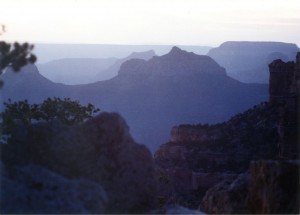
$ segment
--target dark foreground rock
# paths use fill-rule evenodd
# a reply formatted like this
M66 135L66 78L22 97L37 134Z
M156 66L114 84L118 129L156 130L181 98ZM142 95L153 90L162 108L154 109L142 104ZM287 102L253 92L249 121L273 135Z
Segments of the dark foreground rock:
M299 160L297 161L278 161L270 160L268 161L256 161L251 163L250 168L250 172L251 176L249 184L249 188L248 205L250 213L267 214L299 214L300 210L300 202L299 195L300 181L299 174L300 164Z
M253 161L250 165L250 173L242 174L234 181L225 180L216 185L208 190L201 203L200 209L208 213L219 214L239 214L243 213L258 214L298 214L300 206L299 191L300 186L299 173L300 165L299 161L286 161L264 160L259 161Z
M15 168L9 174L1 173L1 213L20 213L24 214L31 213L68 213L104 213L107 200L105 192L99 184L85 179L68 179L47 169L37 165L28 165L23 167Z
M235 116L223 123L212 125L181 125L173 128L171 132L171 141L162 145L155 155L156 164L163 170L180 169L180 174L167 175L169 179L169 193L175 193L181 197L184 195L178 191L178 185L192 196L190 190L191 185L206 185L200 190L196 190L197 194L188 200L187 205L202 200L200 209L208 213L226 214L231 213L248 213L269 214L277 213L281 214L289 213L300 214L299 193L300 183L299 179L300 169L299 160L300 156L299 139L299 107L300 77L300 52L296 57L296 62L284 62L280 60L275 60L269 66L270 71L269 102L263 103L241 114ZM245 173L236 178L223 178L219 177L214 180L210 177L200 177L194 181L192 176L217 175L229 174L233 175L239 173ZM207 181L215 183L202 183ZM173 185L172 181L178 182ZM201 192L205 194L199 196Z
M82 178L92 181L101 185L106 192L108 200L105 206L105 212L116 213L143 213L154 207L156 194L156 184L154 167L151 155L149 151L145 146L135 143L129 133L129 129L125 122L118 114L112 113L103 113L98 116L78 126L69 127L57 122L37 124L26 128L19 127L14 134L9 144L2 146L2 158L6 166L10 169L15 166L25 166L33 164L38 164L71 180ZM61 209L60 213L67 213Z
M247 204L246 205L247 199L248 186L249 178L249 174L245 173L244 174L240 174L238 178L232 181L230 180L225 180L216 185L208 190L202 201L200 208L201 209L206 212L214 214L241 214L248 213Z

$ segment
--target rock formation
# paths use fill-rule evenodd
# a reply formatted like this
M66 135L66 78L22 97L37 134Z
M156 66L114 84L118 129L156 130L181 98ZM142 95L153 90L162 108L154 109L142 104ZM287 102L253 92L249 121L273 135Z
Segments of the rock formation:
M270 76L269 85L269 101L274 103L283 103L287 101L288 99L292 98L294 99L296 92L294 88L293 87L293 83L292 83L295 79L295 62L288 62L286 63L279 59L274 61L269 65Z
M160 167L171 183L175 185L173 191L180 193L185 193L185 197L193 193L197 193L198 203L199 205L203 195L210 188L224 180L228 182L236 179L239 174L247 170L252 159L275 159L278 153L277 144L278 138L276 126L278 114L277 108L272 107L269 103L263 103L247 111L232 118L226 122L214 125L182 125L174 127L171 131L171 141L161 146L154 156L156 164ZM168 194L164 193L167 199ZM180 172L181 177L177 177ZM178 183L182 184L179 187Z
M134 52L128 56L124 58L120 59L117 59L115 63L110 66L102 71L98 71L98 72L95 76L90 79L90 82L100 81L103 80L107 80L116 76L118 73L123 63L124 63L127 61L134 59L138 59L147 61L148 60L157 55L155 53L153 50L148 50L150 51L138 52Z
M299 214L300 210L300 200L299 195L300 183L299 170L300 164L299 160L295 161L287 160L283 161L273 160L263 160L261 161L253 161L250 166L250 178L248 190L247 204L248 208L248 212L258 214Z
M267 214L274 213L294 213L296 214L300 212L299 193L300 186L299 173L300 164L299 138L298 134L299 130L299 77L300 71L299 67L300 57L300 53L298 53L296 59L296 63L292 62L285 63L280 60L273 61L269 66L270 70L270 104L278 109L279 114L277 122L278 142L278 153L275 160L268 160L264 159L259 161L252 161L250 165L250 177L247 191L244 191L243 200L241 206L249 213ZM220 195L220 191L213 187L205 195L203 204L206 208L206 210L212 212L216 208L217 213L222 213L223 208L223 203L219 201L213 205L205 203L205 199L216 198ZM237 200L232 200L226 204L230 207L238 202Z
M285 62L293 60L297 52L299 52L299 49L296 44L289 43L273 42L261 42L233 41L229 41L221 44L219 47L211 49L208 53L208 56L212 57L218 63L225 68L228 75L233 78L246 83L269 83L269 76L268 65L274 60L280 59Z
M14 101L24 100L27 99L31 103L39 103L46 99L46 98L55 96L58 97L66 97L69 93L65 86L61 84L57 84L52 82L41 75L40 74L37 68L34 64L30 64L21 68L20 72L14 72L11 68L7 68L4 74L1 75L0 78L4 83L3 87L1 87L0 95L1 99L0 110L3 111L3 102L7 101L10 97Z
M84 179L69 179L38 165L25 165L27 166L10 168L8 172L2 172L5 169L1 169L1 189L0 204L1 213L4 214L8 213L19 214L35 213L42 214L46 213L51 214L71 213L75 214L82 213L95 213L99 214L105 212L105 207L107 203L107 197L105 192L100 185L92 181Z
M193 198L185 201L194 202L201 201L200 209L208 213L299 213L299 156L299 110L298 106L299 90L299 65L300 53L297 54L296 63L292 62L283 63L280 59L270 63L270 101L256 106L241 114L236 115L226 122L214 125L182 125L174 127L171 131L171 141L162 145L155 155L156 164L164 171L173 185L173 189L168 188L180 196L184 196L184 192L179 192L176 185L181 182L180 188L191 195L196 192ZM180 177L176 174L169 174L175 171L185 173L185 177ZM205 175L212 175L220 177L202 177ZM195 180L195 175L203 176ZM197 185L203 189L197 190Z
M40 72L43 76L52 81L56 83L60 83L69 85L73 85L93 83L99 81L111 79L117 75L121 65L126 61L132 59L143 59L148 60L157 54L152 50L141 52L134 52L128 56L124 58L116 58L112 57L108 58L97 58L93 57L85 58L63 58L55 60L45 63L37 65ZM74 53L70 53L69 56L73 54Z
M154 207L156 196L156 180L152 158L151 154L145 146L136 144L129 134L129 128L123 119L117 114L102 113L98 116L78 126L69 127L58 122L36 124L29 127L20 127L12 134L12 138L8 144L1 146L2 159L5 165L10 168L15 166L23 168L29 165L40 165L70 180L84 179L103 186L108 199L102 210L106 213L142 213ZM67 213L67 208L66 210L62 207L54 209L62 213Z
M153 153L160 144L168 140L169 132L172 127L180 123L215 123L226 120L237 113L245 110L267 99L268 95L267 85L253 84L243 84L227 76L224 69L211 58L204 55L199 55L174 47L168 54L161 56L156 56L146 61L134 59L124 62L120 68L117 76L112 79L91 84L66 86L61 84L55 84L41 76L35 68L30 68L36 72L32 76L22 71L9 80L4 80L4 86L0 92L3 102L10 98L14 101L27 99L31 103L40 103L49 97L57 96L61 98L68 97L79 101L83 104L91 103L105 111L120 113L126 120L131 129L131 133L136 141L145 144Z
M296 62L291 62L285 63L279 60L274 61L269 65L270 69L270 84L269 88L270 96L270 102L276 105L280 105L280 119L278 127L279 141L278 143L279 147L279 157L283 158L292 159L297 159L300 157L299 142L299 124L300 120L299 115L299 96L300 84L299 80L300 74L300 51L296 57Z
M201 204L201 209L210 213L217 214L244 214L249 212L246 206L247 202L246 196L244 194L248 192L249 174L247 173L243 173L238 176L235 180L223 180L215 186L214 186L206 192Z

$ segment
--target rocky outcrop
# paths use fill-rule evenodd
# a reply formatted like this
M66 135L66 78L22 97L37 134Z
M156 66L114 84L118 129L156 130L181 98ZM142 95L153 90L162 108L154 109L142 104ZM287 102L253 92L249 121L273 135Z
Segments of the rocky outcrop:
M249 213L247 206L247 198L249 178L249 173L244 173L240 175L234 180L224 180L211 188L206 193L201 203L200 208L201 210L211 214L242 214Z
M122 213L143 213L154 206L156 198L156 182L154 168L151 154L145 146L136 144L129 134L129 128L123 119L117 114L102 113L98 116L78 126L68 127L57 122L37 124L25 129L20 127L14 134L10 143L2 147L2 158L6 166L23 166L33 164L41 165L69 179L74 179L83 178L97 183L101 185L107 194L108 200L105 206L105 212Z
M146 74L142 72L143 68L144 65L145 67L146 61L147 60L139 59L132 59L127 61L122 64L120 70L119 75L124 76L130 76L128 77L136 76L147 75L147 72Z
M292 84L294 80L295 67L295 63L293 62L288 62L286 63L279 59L278 59L269 64L270 77L269 84L269 101L272 102L284 102L291 97L294 96L296 92L292 89L291 90Z
M162 145L155 155L156 164L163 169L173 169L180 168L181 172L189 170L191 174L183 180L176 175L170 175L170 181L179 181L181 189L187 191L196 185L205 184L206 191L201 204L201 209L209 213L299 213L299 131L299 78L300 74L299 65L300 52L298 53L296 63L292 62L285 63L280 60L274 61L270 66L270 102L258 105L241 114L237 115L224 123L212 125L182 125L174 127L171 132L171 141ZM211 173L213 175L224 175L229 172L233 174L242 173L239 177L219 178L200 177L196 181L194 175L203 175ZM201 199L201 194L193 197ZM292 190L298 190L291 195ZM250 167L250 174L246 173ZM205 183L206 181L215 183ZM288 183L289 177L291 183Z
M61 214L86 213L90 214L92 213L101 214L105 212L105 206L107 202L106 194L100 185L89 180L83 179L68 179L43 167L36 165L27 165L27 166L10 169L9 173L5 173L1 171L1 187L0 206L2 214L10 213L17 214L33 214L45 214Z
M170 141L173 142L180 142L199 141L205 141L209 138L207 134L206 133L208 125L206 127L188 126L180 125L182 126L174 126L171 130L171 134Z
M160 57L154 57L148 61L148 65L154 74L158 74L164 76L185 75L189 75L205 73L213 75L214 74L226 76L225 69L219 66L219 64L214 61L211 57L204 55L197 55L192 52L188 52L181 49L177 47L173 47L169 53Z
M299 94L300 84L299 80L300 74L300 51L296 57L296 62L289 62L285 63L280 60L273 61L269 66L270 70L270 84L269 86L270 102L276 105L280 105L279 109L280 117L278 128L279 139L278 143L279 147L279 157L289 159L300 159L299 138L298 134L299 130Z
M171 141L162 145L154 156L156 164L161 168L169 182L167 192L161 187L159 193L167 199L172 199L175 193L182 203L186 204L193 208L199 205L203 196L207 193L207 199L216 192L216 200L212 202L204 201L204 212L215 213L220 210L218 213L228 213L235 210L238 213L242 213L240 208L245 208L245 199L241 202L235 205L230 205L225 209L223 205L225 200L221 200L220 187L213 188L224 181L225 185L220 186L230 185L236 178L238 174L247 171L247 170L252 159L274 158L278 155L277 144L278 138L276 125L278 117L278 110L268 103L263 103L243 113L238 115L223 123L214 125L183 125L174 127L171 132ZM227 199L227 204L237 199ZM238 195L246 196L246 192ZM236 194L240 189L234 191ZM210 208L215 204L214 209ZM234 182L232 186L237 185ZM162 187L167 187L163 184Z
M298 134L299 128L299 83L298 78L300 73L299 66L299 59L300 53L297 54L296 63L292 62L285 63L280 60L275 60L269 65L270 71L270 84L269 88L270 96L270 105L278 110L277 123L278 143L278 152L275 158L279 158L282 160L268 160L252 161L250 165L250 170L249 183L246 189L240 190L236 193L240 196L240 199L230 199L227 194L229 183L224 181L208 190L202 202L203 210L210 213L245 213L272 214L293 213L297 214L300 210L299 197L300 180L299 179L300 172L299 153L299 138ZM231 211L236 204L241 205L244 211L235 210Z
M278 109L267 103L262 103L243 113L231 118L228 122L212 125L182 125L174 127L171 132L171 141L161 145L160 149L154 155L156 163L163 168L177 167L190 169L196 172L201 171L209 172L214 171L229 171L237 173L245 171L248 167L252 159L267 158L271 159L276 157L278 153L277 144L278 138L276 126L278 122Z
M282 161L267 160L263 161L255 161L251 163L250 168L250 175L248 199L248 207L250 213L263 214L299 214L300 210L300 203L299 194L300 184L299 171L300 165L299 161Z
M249 173L241 174L236 180L224 180L207 191L200 205L200 209L208 213L219 214L241 214L245 213L256 214L298 214L300 210L299 198L300 180L299 170L300 166L299 160L295 161L263 160L251 162Z
M197 75L201 74L220 75L225 76L226 74L224 68L220 67L214 60L207 56L203 55L197 55L191 52L184 51L177 47L173 47L169 53L165 55L161 56L155 56L147 61L142 59L132 59L127 61L122 64L119 71L118 75L133 74L133 75L140 74L147 74L147 77L152 76L163 76L161 77L169 76L173 77L177 75L182 76L182 75L186 76Z
M148 50L150 51L138 52L134 52L130 54L130 55L126 57L121 59L117 59L116 62L107 68L101 71L96 75L90 79L90 82L100 81L103 80L107 80L116 76L124 63L125 63L132 60L134 61L139 59L140 60L147 61L153 57L156 56L155 52L152 50Z

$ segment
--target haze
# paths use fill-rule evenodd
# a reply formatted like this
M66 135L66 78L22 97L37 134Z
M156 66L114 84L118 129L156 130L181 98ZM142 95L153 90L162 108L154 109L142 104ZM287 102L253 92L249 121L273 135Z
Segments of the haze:
M1 36L1 40L14 41L27 41L35 43L78 43L101 44L167 44L190 45L206 45L215 46L225 41L243 40L254 41L279 41L300 44L300 0L294 0L177 0L129 0L125 1L119 0L92 0L88 1L80 0L30 0L26 1L10 0L1 0L0 24L6 24L6 33Z

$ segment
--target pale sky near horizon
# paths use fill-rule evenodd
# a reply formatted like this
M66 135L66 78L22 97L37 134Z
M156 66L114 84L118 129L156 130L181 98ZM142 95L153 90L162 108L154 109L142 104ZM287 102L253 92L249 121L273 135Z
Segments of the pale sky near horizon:
M26 41L34 43L62 43L115 44L132 44L203 45L216 46L225 41L278 41L295 43L300 47L300 0L0 0L0 24L6 25L6 32L0 36L0 40L15 41Z

